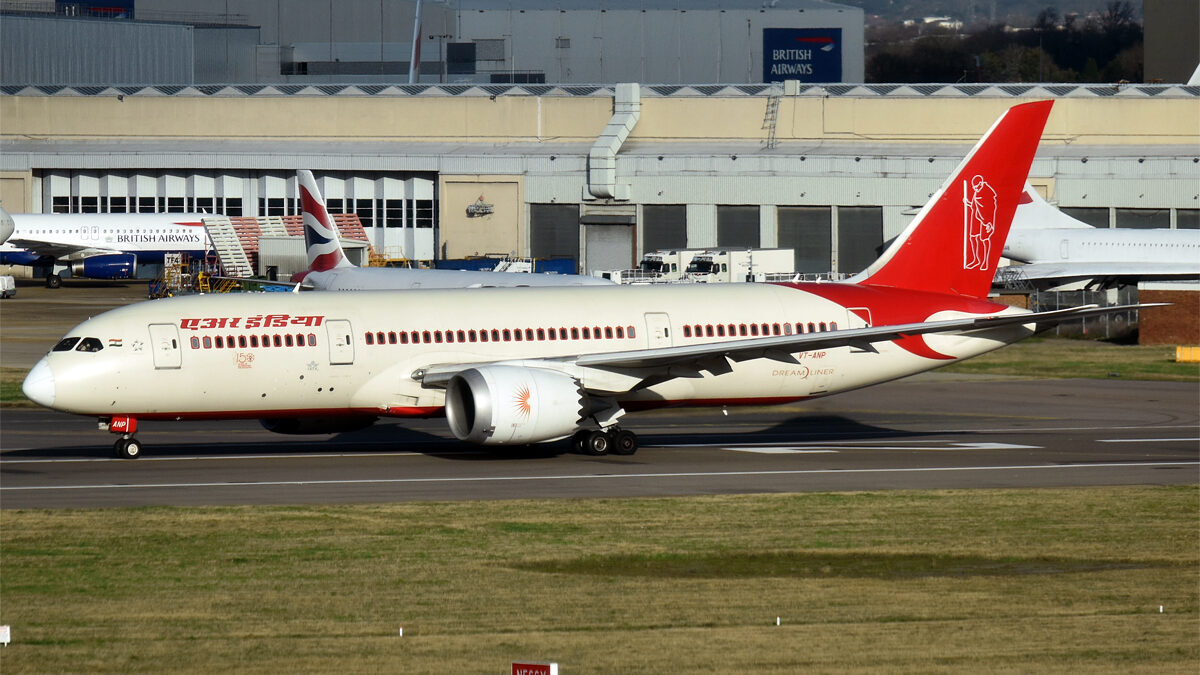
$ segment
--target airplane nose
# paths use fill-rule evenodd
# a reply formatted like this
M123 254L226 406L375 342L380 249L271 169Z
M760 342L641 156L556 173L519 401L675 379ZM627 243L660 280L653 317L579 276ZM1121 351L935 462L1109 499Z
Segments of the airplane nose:
M22 390L26 397L38 404L45 407L51 407L55 399L55 384L53 375L49 366L43 357L29 372L22 385Z

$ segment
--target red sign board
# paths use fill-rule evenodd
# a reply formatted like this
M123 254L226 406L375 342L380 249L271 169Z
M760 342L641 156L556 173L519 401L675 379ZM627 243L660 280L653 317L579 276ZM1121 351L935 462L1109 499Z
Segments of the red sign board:
M536 663L518 663L514 662L512 665L511 675L558 675L558 665L555 663L544 664Z

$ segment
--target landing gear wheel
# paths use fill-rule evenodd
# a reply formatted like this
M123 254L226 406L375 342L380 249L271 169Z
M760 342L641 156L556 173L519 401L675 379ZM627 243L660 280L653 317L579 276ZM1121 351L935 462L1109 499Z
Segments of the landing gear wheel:
M572 447L574 452L580 454L585 453L586 444L588 438L592 432L586 429L578 431L572 435Z
M612 433L612 452L617 455L633 455L638 450L638 440L636 434L628 430L620 429Z
M612 440L608 434L602 431L591 431L587 437L584 444L584 451L588 454L594 456L602 456L608 454L612 446Z
M62 283L62 278L59 274L47 274L46 281L46 287L52 289L56 289L61 287Z
M115 443L114 448L114 453L117 458L122 459L136 459L141 456L142 448L140 442L135 438L122 438Z

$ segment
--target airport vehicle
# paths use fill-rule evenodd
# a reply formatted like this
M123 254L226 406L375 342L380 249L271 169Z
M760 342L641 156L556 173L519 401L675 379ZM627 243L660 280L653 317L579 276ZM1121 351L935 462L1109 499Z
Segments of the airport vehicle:
M453 288L567 286L611 285L610 281L587 276L525 272L479 271L385 267L357 267L347 259L339 242L337 232L312 173L307 170L299 170L298 179L309 268L293 276L290 282L308 290L379 290Z
M2 275L0 278L0 298L9 298L16 295L16 289L14 276L8 275Z
M684 280L685 271L692 258L706 250L702 248L695 249L662 249L644 254L637 268L624 270L612 270L594 271L593 276L611 280L617 283L629 284L634 283L672 283Z
M162 263L164 254L180 252L203 258L212 247L202 220L207 214L187 213L3 214L13 220L12 232L0 245L0 264L49 267L45 285L57 289L62 283L61 271L68 268L73 276L97 279L122 279L134 277L138 263Z
M694 256L686 268L686 278L691 281L703 283L727 282L766 281L770 276L791 275L795 272L793 249L752 249L716 249L705 251Z
M1200 229L1175 229L1096 228L1068 216L1047 202L1027 183L1022 194L1008 238L1003 247L1003 257L1027 264L999 268L997 278L1002 286L1007 277L1016 278L1042 290L1084 281L1088 287L1107 288L1153 280L1158 281L1200 279Z
M883 256L860 275L845 283L719 284L260 294L172 298L118 308L88 320L71 330L29 373L22 388L28 398L48 408L99 418L103 427L121 436L113 448L118 457L135 458L143 452L135 433L139 420L258 418L270 429L286 433L329 433L367 426L380 417L446 416L451 432L462 441L486 445L520 445L569 438L582 452L630 454L637 450L637 436L617 424L625 411L679 404L704 406L777 403L823 396L888 381L991 351L1033 334L1035 326L1124 308L1075 308L1037 314L986 300L1001 246L993 246L987 264L967 267L960 256L970 229L962 214L963 184L978 176L997 194L994 237L1005 237L1051 105L1050 101L1018 105L1005 113Z

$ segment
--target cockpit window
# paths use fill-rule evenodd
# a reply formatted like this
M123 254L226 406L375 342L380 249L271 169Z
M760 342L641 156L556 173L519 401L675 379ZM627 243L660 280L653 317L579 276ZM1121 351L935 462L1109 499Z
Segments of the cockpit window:
M92 337L85 337L80 342L76 350L83 352L97 352L103 349L103 344L99 339Z
M80 337L68 337L63 339L53 347L51 351L56 352L69 351L74 348L76 344L80 341Z

